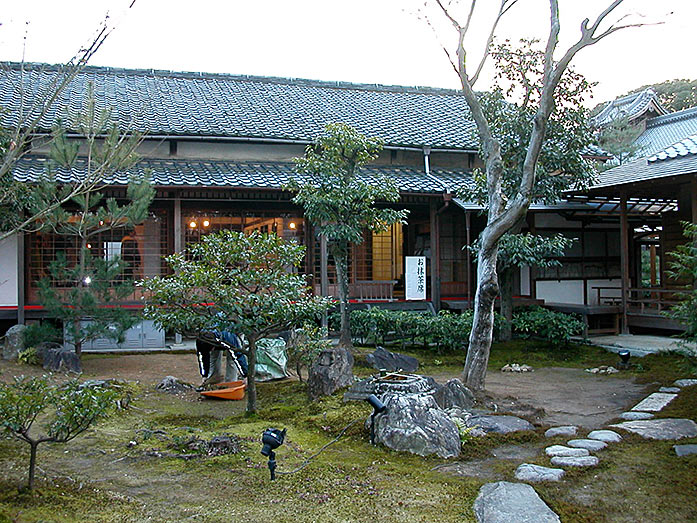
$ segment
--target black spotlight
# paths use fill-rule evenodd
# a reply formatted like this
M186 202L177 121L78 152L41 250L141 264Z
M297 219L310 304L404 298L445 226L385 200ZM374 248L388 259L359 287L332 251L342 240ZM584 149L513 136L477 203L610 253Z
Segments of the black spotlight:
M630 351L626 350L622 350L618 352L620 359L619 367L623 369L628 369L629 367L629 360L631 355Z
M373 407L373 412L371 415L371 425L370 440L372 445L375 445L375 440L374 423L376 415L382 413L386 410L386 406L374 394L370 394L365 400Z
M263 446L261 452L261 454L268 457L268 467L270 471L271 480L275 480L276 459L274 450L283 444L286 433L286 429L281 430L269 428L262 433L262 442Z

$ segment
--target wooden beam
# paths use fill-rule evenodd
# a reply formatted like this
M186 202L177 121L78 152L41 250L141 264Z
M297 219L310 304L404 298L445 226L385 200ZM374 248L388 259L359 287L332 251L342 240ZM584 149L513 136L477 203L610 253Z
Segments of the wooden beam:
M628 289L630 288L629 275L629 229L627 213L627 198L626 191L622 190L620 197L620 252L622 295L622 334L629 334L628 323L627 309L628 301Z
M17 316L17 324L25 324L25 300L26 302L25 292L25 233L20 231L17 235L17 297L18 301Z
M436 206L437 202L431 202L430 207L430 240L431 262L431 301L436 311L440 310L440 273L439 222Z
M174 199L173 225L174 245L174 252L178 253L182 252L183 248L182 226L181 205L181 199L178 192ZM182 342L182 334L178 332L175 335L175 344L180 345Z
M472 282L471 259L471 254L470 250L471 242L471 211L465 211L466 235L466 260L467 282L467 288L468 308L473 308L472 295Z

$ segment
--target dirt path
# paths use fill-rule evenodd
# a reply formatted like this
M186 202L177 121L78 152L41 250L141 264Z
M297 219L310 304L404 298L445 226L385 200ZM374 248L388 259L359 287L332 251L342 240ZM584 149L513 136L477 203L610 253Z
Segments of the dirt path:
M499 407L503 410L525 409L526 404L532 409L542 409L544 413L535 413L536 420L544 424L555 425L573 424L588 428L599 428L631 407L643 397L646 386L635 383L634 379L615 375L607 376L590 374L581 369L551 367L536 369L531 373L512 373L488 372L486 380L486 388L488 393L500 401Z

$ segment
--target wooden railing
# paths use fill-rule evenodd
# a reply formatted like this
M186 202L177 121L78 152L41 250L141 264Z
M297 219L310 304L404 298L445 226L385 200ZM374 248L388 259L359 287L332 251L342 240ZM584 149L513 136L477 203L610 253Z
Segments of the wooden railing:
M671 289L647 287L640 288L631 288L627 289L627 312L631 312L643 314L660 316L662 312L668 310L678 303L677 297L678 289ZM616 287L592 287L597 293L598 304L603 305L622 305L623 301L620 288Z
M368 280L366 281L359 281L349 284L349 298L360 301L394 301L394 287L397 282L396 280ZM329 284L327 293L331 296L338 297L338 284ZM315 294L320 295L320 285L315 285Z

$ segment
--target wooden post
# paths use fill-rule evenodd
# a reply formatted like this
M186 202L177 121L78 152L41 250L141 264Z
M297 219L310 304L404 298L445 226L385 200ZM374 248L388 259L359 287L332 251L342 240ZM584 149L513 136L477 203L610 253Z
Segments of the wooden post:
M25 255L25 234L21 231L17 233L17 306L17 324L25 324Z
M627 309L628 305L628 296L630 284L629 277L629 229L627 213L627 199L626 190L622 190L620 194L620 243L622 298L622 334L629 334Z
M467 286L467 308L473 308L472 295L472 287L471 254L470 250L471 244L471 214L469 211L465 211L466 239L466 262Z
M328 256L327 239L324 234L320 234L320 293L323 297L328 295ZM323 328L328 328L328 318L326 312L322 318L322 324Z
M180 253L183 249L182 226L181 207L181 200L178 193L174 200L173 232L174 234L174 253ZM181 333L175 333L175 344L178 345L182 343L182 337Z
M436 311L440 310L440 265L439 232L439 220L436 207L436 202L431 202L430 207L430 240L431 262L431 301Z

